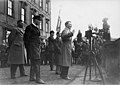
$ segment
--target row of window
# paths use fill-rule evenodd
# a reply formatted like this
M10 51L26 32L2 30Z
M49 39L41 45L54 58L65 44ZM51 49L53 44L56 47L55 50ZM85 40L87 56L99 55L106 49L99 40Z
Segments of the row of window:
M49 10L48 6L49 8L49 0L46 0L45 9L46 12L50 11ZM43 7L43 0L39 0L39 5L42 9ZM31 1L37 4L38 0L33 0Z
M13 0L8 0L8 14L9 16L13 16L13 12L14 8L13 10L14 6L13 8L14 3ZM21 18L24 22L25 20L25 16L24 18L26 11L24 6L22 6L21 11ZM46 0L45 11L48 12L49 10L49 0ZM39 4L42 9L43 7L43 0L39 0ZM31 0L35 3L38 3L36 1L38 0Z
M21 3L20 15L20 19L26 23L26 6L24 6L24 3ZM9 16L13 16L13 4L14 4L13 0L8 0L8 14ZM49 32L49 20L46 20L45 28L47 29L44 29L44 31ZM41 21L40 24L39 28L43 30L43 21ZM42 6L43 0L39 0L40 4L41 8ZM34 14L32 14L31 16L33 19L34 15ZM47 6L47 12L48 10L48 5L45 6ZM35 2L37 0L32 0ZM32 22L33 24L33 20L32 18ZM48 0L47 3L48 4Z
M14 17L15 13L14 15L14 1L16 0L7 0L7 15L13 17ZM24 21L26 24L26 5L24 3L20 2L21 7L20 8L20 19ZM39 28L43 30L45 32L49 32L50 31L49 26L49 20L48 19L44 19L46 20L45 23L45 29L43 29L43 21L40 21L40 25ZM43 0L31 0L33 3L38 4L37 2L39 2L39 6L42 10L43 8ZM49 0L46 0L45 9L46 12L50 11L49 10ZM10 31L6 30L6 32L5 39L7 43L8 41L8 37L10 33ZM31 12L31 18L35 17L34 16L34 12L33 15ZM30 21L33 22L33 19ZM30 0L28 0L28 1L29 1Z

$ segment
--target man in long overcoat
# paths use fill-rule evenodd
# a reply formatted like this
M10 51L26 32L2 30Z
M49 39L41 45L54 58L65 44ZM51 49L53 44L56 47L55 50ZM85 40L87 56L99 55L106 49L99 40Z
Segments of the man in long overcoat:
M61 59L60 59L62 55L60 54L62 54L61 49L62 51L61 47L62 49L62 42L61 37L59 32L56 33L57 36L55 40L55 61L56 69L56 73L58 76L61 72L60 63L61 63Z
M25 73L24 66L23 68L24 60L24 49L23 36L24 32L23 28L23 24L22 20L18 20L17 23L17 25L19 26L12 30L12 31L9 37L10 40L8 41L10 41L9 44L10 47L9 48L8 63L9 65L10 63L11 74L11 78L14 79L15 77L16 70L19 65L20 71L20 76L27 76Z
M72 49L72 37L74 33L74 29L71 33L71 28L72 26L71 21L67 21L65 24L65 27L67 27L63 30L61 35L63 43L62 46L62 53L61 62L62 60L61 64L61 68L62 68L60 76L62 78L67 80L71 79L68 77L68 72L70 65L71 67L72 61L71 63L72 59L71 61L72 57L71 53Z
M48 39L48 46L49 58L50 70L53 71L54 67L54 61L55 57L54 59L55 55L54 57L55 51L55 42L54 35L54 31L50 31L50 37Z
M81 42L82 40L82 34L80 30L79 29L77 36L77 42Z
M41 15L36 15L38 16L34 16L33 19L33 23L27 26L25 32L24 37L24 41L26 49L28 50L27 53L29 55L31 64L30 71L30 81L34 81L39 84L44 84L45 83L40 77L40 29L37 27L40 25L40 21L41 21L43 16ZM36 78L35 80L35 76L36 74Z

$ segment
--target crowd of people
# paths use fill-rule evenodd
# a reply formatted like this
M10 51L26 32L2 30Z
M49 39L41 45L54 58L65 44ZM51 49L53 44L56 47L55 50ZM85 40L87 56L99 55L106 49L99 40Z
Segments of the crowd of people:
M40 20L42 20L43 16L38 15L33 17L33 23L27 26L24 32L24 24L22 20L19 20L18 19L16 28L12 30L10 35L9 36L8 40L9 44L8 49L8 63L10 66L10 70L11 78L14 79L16 78L15 75L17 67L21 68L20 69L20 76L27 76L25 73L24 64L30 65L30 76L29 81L34 81L37 83L41 84L45 84L46 82L43 81L40 76L40 65L46 64L45 65L49 64L50 68L50 71L54 71L55 69L55 74L60 75L60 78L67 80L70 80L69 76L68 78L69 67L72 66L72 63L76 63L77 65L78 61L79 61L81 65L84 65L88 62L86 62L89 51L92 48L95 52L99 53L98 47L99 49L103 42L111 40L110 39L110 35L109 30L110 26L107 24L107 20L104 19L103 22L103 29L99 29L95 28L93 33L93 27L91 26L87 27L90 29L85 32L85 37L83 37L81 31L79 30L76 38L72 41L72 37L74 34L75 30L71 30L72 25L71 21L66 21L65 24L65 29L61 32L63 33L57 32L56 34L56 38L54 38L55 31L50 31L50 35L47 40L43 39L40 35L40 31L38 27L40 23ZM25 59L25 50L26 48L27 60L25 60ZM74 46L72 46L72 43L74 43Z
M71 21L67 21L65 24L65 29L61 32L63 33L57 32L56 35L58 37L54 38L54 31L50 31L50 36L46 40L41 37L39 26L41 19L42 21L43 16L39 15L33 17L33 23L32 23L25 28L24 27L24 23L22 20L18 20L17 22L17 26L11 30L11 32L8 38L8 46L5 48L8 50L4 50L4 54L7 53L7 58L4 60L10 68L10 75L11 79L16 79L16 72L18 67L19 67L20 75L21 77L26 76L29 76L27 75L26 75L24 65L29 65L30 67L30 72L29 81L34 81L39 84L43 84L47 83L45 82L41 79L40 72L40 65L44 64L48 64L50 67L50 71L55 71L56 76L57 75L60 75L61 78L66 80L70 80L70 78L68 76L69 67L72 65L72 57L71 52L72 47L71 43L72 41L72 37L74 33L74 29L73 31L71 31L71 27L72 27Z
M99 63L101 60L101 56L102 58L100 51L101 53L102 47L105 43L110 41L111 39L109 27L110 29L110 27L107 22L107 20L109 19L105 18L103 20L103 29L99 29L96 27L94 27L91 25L88 26L88 30L86 31L85 32L85 36L83 37L82 38L82 34L80 30L78 31L77 38L76 37L73 41L75 47L74 48L73 53L74 63L78 63L78 60L82 66L83 65L87 63L87 56L89 56L89 51L93 51L97 57L96 57L98 60Z

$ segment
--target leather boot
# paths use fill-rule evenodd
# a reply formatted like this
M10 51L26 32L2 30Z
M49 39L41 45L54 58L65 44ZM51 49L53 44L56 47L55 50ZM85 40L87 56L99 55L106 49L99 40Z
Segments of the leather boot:
M50 71L53 71L53 65L50 65Z
M46 82L45 82L41 79L40 79L36 81L36 83L41 84L46 84Z
M47 84L41 79L40 78L40 64L38 62L35 66L36 72L36 83L41 84Z

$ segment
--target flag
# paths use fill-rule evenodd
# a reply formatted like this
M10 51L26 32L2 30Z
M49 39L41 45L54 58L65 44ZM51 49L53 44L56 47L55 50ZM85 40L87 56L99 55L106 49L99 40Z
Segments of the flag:
M56 26L56 31L59 32L61 31L61 20L60 16L58 16L57 27Z

